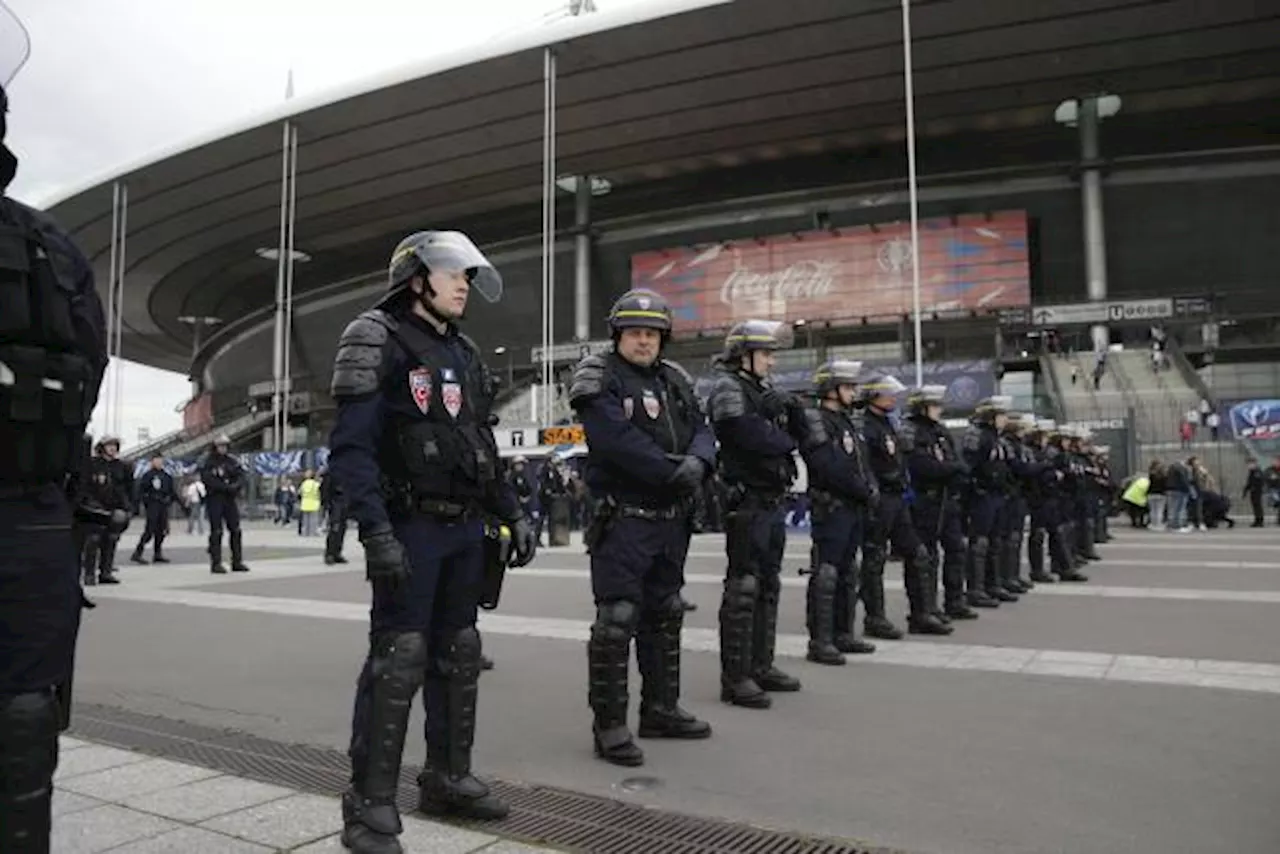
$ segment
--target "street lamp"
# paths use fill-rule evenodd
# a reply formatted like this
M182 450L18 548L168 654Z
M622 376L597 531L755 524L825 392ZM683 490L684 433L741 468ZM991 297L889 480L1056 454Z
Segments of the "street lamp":
M514 384L513 375L514 371L513 360L513 354L504 346L498 346L493 351L495 356L507 355L507 385L509 390Z

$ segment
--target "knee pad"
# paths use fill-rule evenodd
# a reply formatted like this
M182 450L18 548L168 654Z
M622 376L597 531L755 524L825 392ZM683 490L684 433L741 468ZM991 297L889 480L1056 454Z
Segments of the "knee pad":
M630 600L617 600L598 604L596 620L591 627L591 642L597 644L611 644L626 645L634 634L639 621L640 613L638 606Z
M670 620L676 618L683 619L684 611L684 600L678 592L667 597L658 604L654 610L654 616L662 620Z
M422 681L427 663L427 641L422 632L388 632L375 637L371 656L374 679L380 681L387 680L416 688Z
M834 594L839 576L836 567L830 564L821 564L813 574L811 578L811 585L815 590L825 594L829 593Z
M477 668L481 656L482 644L478 630L472 625L446 634L441 637L441 643L437 657L437 670L446 674L475 665Z
M58 703L52 690L20 694L0 702L0 773L6 780L6 789L15 796L29 795L51 787L57 756L57 743L60 721Z

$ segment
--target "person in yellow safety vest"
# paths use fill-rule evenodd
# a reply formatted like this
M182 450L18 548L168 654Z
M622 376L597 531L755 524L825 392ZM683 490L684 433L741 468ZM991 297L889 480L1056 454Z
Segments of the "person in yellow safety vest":
M1126 510L1129 514L1133 527L1146 527L1148 523L1147 515L1148 493L1150 486L1150 479L1145 475L1139 475L1132 480L1124 490L1121 497Z
M317 531L317 523L319 512L321 508L321 484L314 476L314 472L309 469L303 472L303 479L299 487L300 525L300 534L307 537L314 536Z

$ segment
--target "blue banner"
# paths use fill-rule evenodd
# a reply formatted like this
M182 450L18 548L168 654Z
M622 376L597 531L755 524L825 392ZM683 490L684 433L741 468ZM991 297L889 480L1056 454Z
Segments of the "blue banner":
M1280 438L1280 399L1256 399L1243 401L1230 407L1228 414L1228 420L1234 436L1241 439L1253 441L1262 441Z

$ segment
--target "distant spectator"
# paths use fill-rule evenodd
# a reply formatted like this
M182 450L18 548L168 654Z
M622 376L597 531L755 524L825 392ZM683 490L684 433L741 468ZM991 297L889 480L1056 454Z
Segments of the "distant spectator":
M1181 443L1181 447L1185 449L1189 448L1194 440L1196 428L1194 422L1190 420L1184 420L1181 424L1179 430Z
M1215 442L1219 440L1220 420L1220 415L1215 411L1211 411L1208 415L1206 421L1208 427L1210 431L1211 439Z
M1071 371L1070 376L1072 385L1074 386L1078 384L1079 374L1078 365L1077 367L1074 363L1071 367Z
M1202 399L1199 405L1199 421L1202 426L1208 426L1208 417L1213 410L1211 403L1206 399Z

